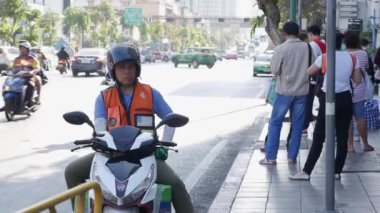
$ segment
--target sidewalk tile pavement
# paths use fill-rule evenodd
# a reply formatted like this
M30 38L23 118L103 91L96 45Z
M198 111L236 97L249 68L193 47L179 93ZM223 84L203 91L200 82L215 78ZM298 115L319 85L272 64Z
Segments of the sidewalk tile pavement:
M224 183L214 201L209 209L208 213L222 213L226 212L235 213L307 213L319 211L325 211L325 151L324 149L319 160L309 180L291 180L287 177L296 173L301 170L306 160L311 143L311 138L313 126L309 127L307 136L303 136L299 155L296 164L292 165L288 164L285 145L287 132L289 131L289 123L284 123L281 135L280 148L278 154L277 165L260 165L259 162L265 155L258 150L263 144L266 133L267 126L265 125L261 134L258 138L251 138L255 143L248 164L243 162L247 157L247 152L238 155ZM352 213L373 213L380 212L380 130L368 131L368 138L369 142L376 150L372 152L363 152L363 147L361 142L354 142L356 152L348 154L345 166L340 180L335 180L335 208L336 212ZM267 123L269 111L264 116Z

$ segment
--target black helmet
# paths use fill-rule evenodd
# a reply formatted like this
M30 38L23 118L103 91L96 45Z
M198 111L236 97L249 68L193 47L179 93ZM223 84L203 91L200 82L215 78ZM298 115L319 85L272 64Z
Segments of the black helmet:
M139 77L141 72L141 68L140 55L138 49L134 46L130 44L118 44L114 46L107 52L107 65L109 72L110 70L111 78L116 81L116 79L114 75L114 71L115 65L122 62L129 61L134 62L136 65L137 70L136 77Z

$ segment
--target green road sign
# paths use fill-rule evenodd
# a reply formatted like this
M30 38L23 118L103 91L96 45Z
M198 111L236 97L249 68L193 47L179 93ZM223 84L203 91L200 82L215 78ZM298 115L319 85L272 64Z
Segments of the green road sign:
M142 8L126 8L124 12L124 23L126 24L137 25L141 25L142 21Z

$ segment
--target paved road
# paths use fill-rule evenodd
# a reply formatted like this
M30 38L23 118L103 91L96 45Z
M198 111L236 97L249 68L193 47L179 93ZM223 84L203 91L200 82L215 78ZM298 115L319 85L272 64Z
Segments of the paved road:
M264 101L268 78L252 78L252 61L248 60L218 62L211 70L201 65L198 70L184 66L176 68L170 63L143 64L143 69L141 81L149 83L163 94L175 112L181 113L190 117L190 123L185 127L181 128L176 131L175 141L179 143L179 154L171 153L168 162L185 182L192 196L197 212L205 212L219 188L244 139L238 132L249 127L256 113L260 111ZM71 141L89 136L91 132L90 128L86 126L71 126L62 119L62 113L74 110L80 110L85 112L92 118L94 99L105 86L100 86L101 77L93 76L89 77L81 76L74 78L70 75L59 75L56 71L48 72L49 82L43 89L42 108L30 118L21 118L13 122L7 122L3 113L0 116L0 143L3 147L0 152L0 192L3 196L0 203L3 212L12 212L65 190L65 185L63 175L64 168L70 161L91 151L85 150L72 153L68 150L72 147ZM68 203L64 203L57 208L66 211L69 207ZM1 85L5 77L1 77L0 81Z

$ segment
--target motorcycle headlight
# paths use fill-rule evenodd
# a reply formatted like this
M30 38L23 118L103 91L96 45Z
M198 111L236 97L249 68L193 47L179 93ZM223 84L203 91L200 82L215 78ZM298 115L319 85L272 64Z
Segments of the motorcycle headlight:
M94 162L92 168L93 173L92 174L92 179L96 181L100 186L102 191L102 195L104 199L108 201L117 205L119 205L118 202L119 199L115 196L109 191L108 191L107 187L103 184L100 178L98 171L98 167L96 162Z
M142 196L147 190L151 184L153 180L154 166L152 164L148 174L140 184L126 197L122 199L122 201L124 204L133 202Z

